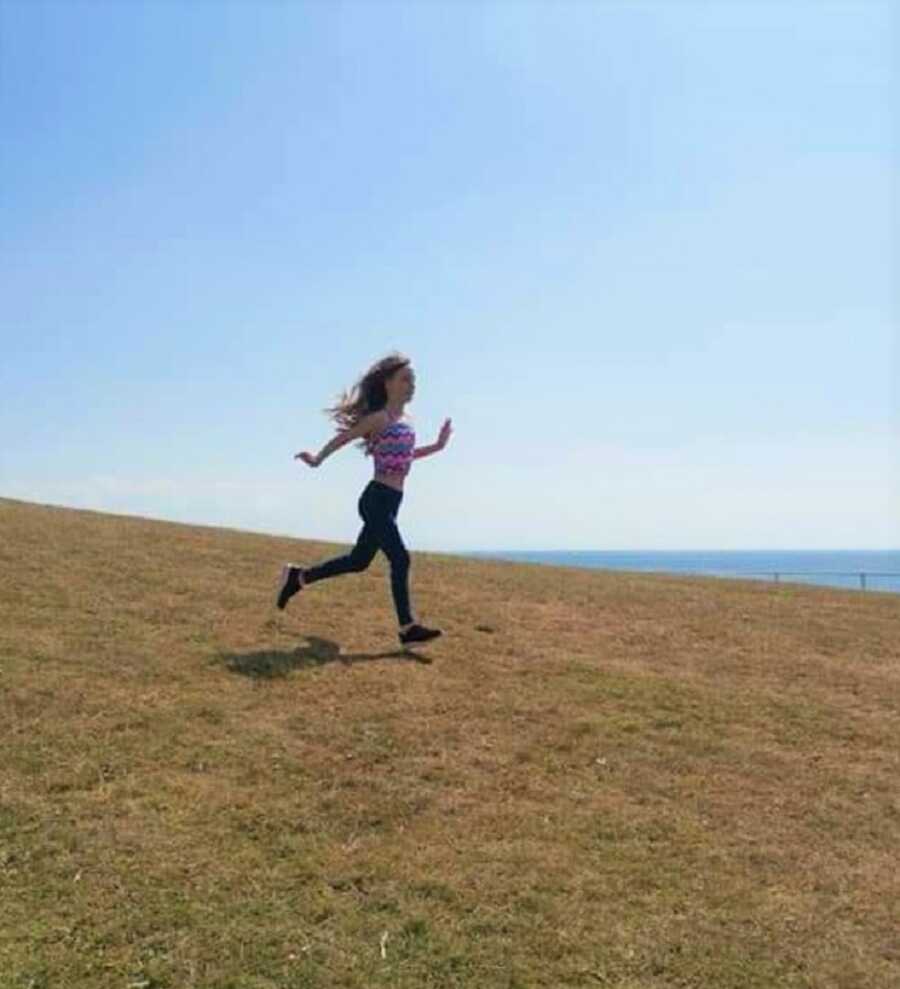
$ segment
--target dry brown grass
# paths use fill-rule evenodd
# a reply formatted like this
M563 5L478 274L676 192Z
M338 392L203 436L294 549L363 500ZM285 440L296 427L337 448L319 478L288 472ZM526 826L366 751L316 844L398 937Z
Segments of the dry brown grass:
M514 987L886 989L900 985L900 744L900 596L797 585L548 567L412 552L412 598L417 617L443 627L446 636L408 657L398 653L386 563L307 588L280 613L273 607L275 580L283 560L318 561L345 546L0 500L0 688L3 755L0 790L0 985L2 989L374 987Z

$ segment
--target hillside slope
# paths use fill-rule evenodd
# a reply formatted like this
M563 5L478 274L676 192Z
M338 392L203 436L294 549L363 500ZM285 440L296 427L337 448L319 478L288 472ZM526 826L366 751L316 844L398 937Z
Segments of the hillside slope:
M273 605L278 568L286 559L311 563L343 550L344 546L0 500L0 987L267 989L277 987L649 987L865 989L900 985L900 743L900 600L897 596L788 584L571 569L412 552L412 601L417 617L444 629L444 637L407 656L398 652L386 561L380 554L369 570L309 586L280 613Z

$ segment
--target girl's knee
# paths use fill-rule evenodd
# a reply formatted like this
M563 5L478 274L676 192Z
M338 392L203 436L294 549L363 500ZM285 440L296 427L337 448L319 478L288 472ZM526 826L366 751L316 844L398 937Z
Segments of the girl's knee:
M366 570L372 562L372 558L363 556L351 556L354 571L359 572Z

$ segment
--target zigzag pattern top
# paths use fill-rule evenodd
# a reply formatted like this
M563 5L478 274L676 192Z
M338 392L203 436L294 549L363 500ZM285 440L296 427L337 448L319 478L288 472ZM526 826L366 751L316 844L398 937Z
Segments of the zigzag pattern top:
M414 456L416 435L413 427L407 422L402 420L402 413L400 418L393 418L385 428L373 438L370 444L376 473L386 473L404 476L408 473Z

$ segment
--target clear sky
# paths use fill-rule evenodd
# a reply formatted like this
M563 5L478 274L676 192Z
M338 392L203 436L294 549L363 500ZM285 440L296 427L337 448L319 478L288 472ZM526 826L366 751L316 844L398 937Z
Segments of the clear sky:
M0 496L343 542L356 539L356 500L373 466L350 445L313 470L292 455L321 448L335 428L321 411L374 360L396 348L412 357L419 387L408 409L423 445L449 416L455 431L445 451L413 463L398 521L411 550L520 549L893 548L900 546L900 344L898 340L898 4L886 2L466 2L300 2L0 0L0 253Z

